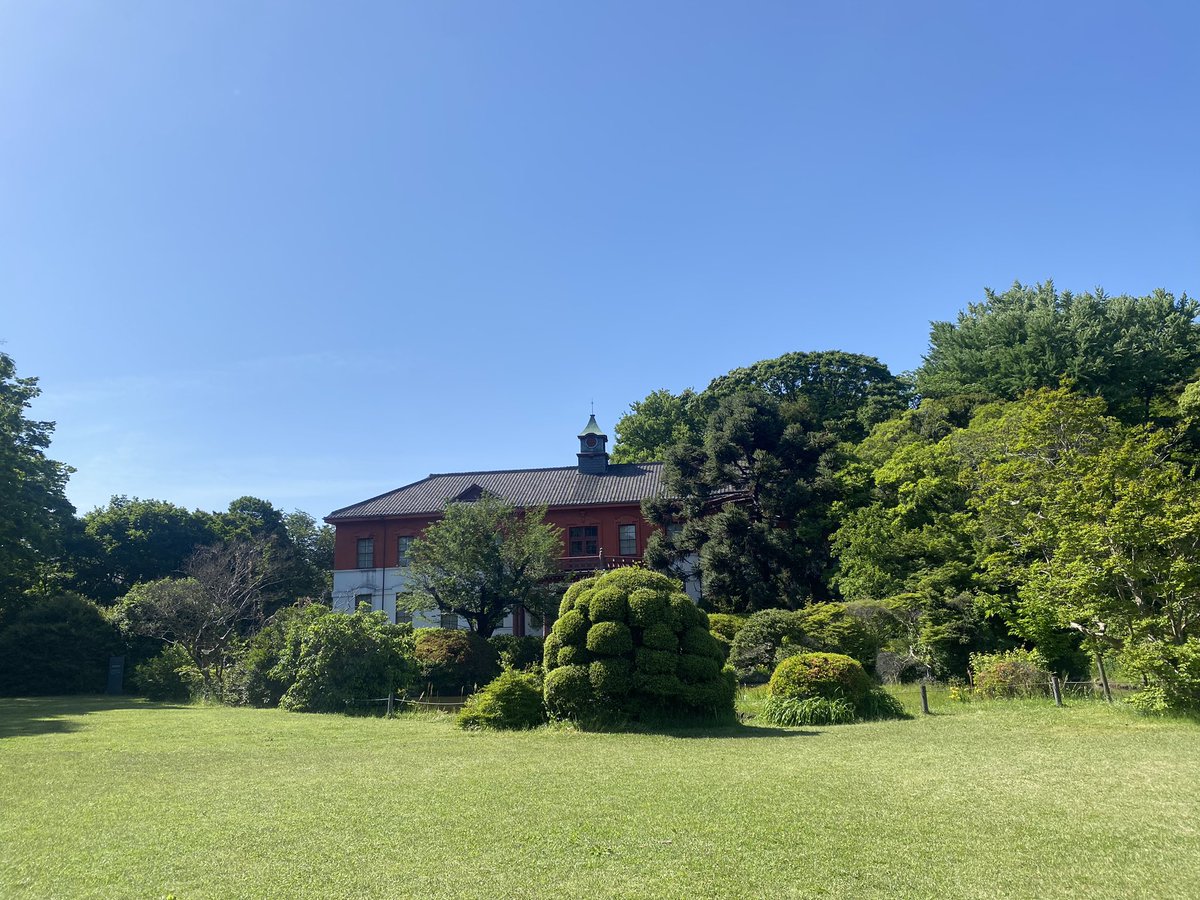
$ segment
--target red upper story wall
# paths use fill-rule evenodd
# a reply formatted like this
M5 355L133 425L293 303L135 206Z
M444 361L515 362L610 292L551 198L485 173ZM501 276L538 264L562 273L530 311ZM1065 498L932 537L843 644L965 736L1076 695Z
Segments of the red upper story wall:
M427 525L439 517L423 515L335 523L334 569L357 569L357 540L371 537L374 541L374 567L395 567L398 563L398 537L418 537ZM563 530L561 557L569 555L568 541L569 528L579 526L597 526L599 530L599 547L607 557L620 556L619 525L636 525L636 556L643 556L651 527L643 517L639 504L550 508L545 519Z

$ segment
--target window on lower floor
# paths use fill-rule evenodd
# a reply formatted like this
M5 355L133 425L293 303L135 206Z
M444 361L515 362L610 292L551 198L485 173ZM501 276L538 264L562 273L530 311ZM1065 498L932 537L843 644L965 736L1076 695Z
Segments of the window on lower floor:
M536 636L542 634L544 623L543 619L539 614L527 610L525 613L526 618L525 625L525 634Z
M357 568L361 569L374 568L374 543L373 538L362 538L357 540Z
M569 541L568 552L569 556L594 556L599 554L598 535L598 526L578 526L569 528Z
M619 554L622 556L633 556L637 554L637 547L636 524L618 525L619 545Z
M439 624L442 629L457 629L459 626L459 618L456 614L448 613L441 614Z
M369 593L364 593L355 595L354 600L354 612L358 611L361 604L366 604L373 609L373 595Z
M412 624L413 618L411 611L397 609L395 618L396 624Z
M400 536L397 540L398 547L397 558L397 566L402 567L407 567L410 563L409 552L413 538L410 536Z

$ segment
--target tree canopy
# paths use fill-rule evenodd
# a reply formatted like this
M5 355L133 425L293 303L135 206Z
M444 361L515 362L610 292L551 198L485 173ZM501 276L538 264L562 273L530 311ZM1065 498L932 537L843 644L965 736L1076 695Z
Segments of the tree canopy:
M474 631L487 638L518 605L538 614L547 612L554 599L546 581L559 574L557 562L561 549L561 529L545 522L545 508L519 510L487 492L472 502L448 503L442 518L429 525L410 547L410 585L402 600L414 611L432 608L463 617Z
M1128 423L1142 423L1170 409L1184 385L1200 368L1200 302L1159 289L1143 297L1109 296L1099 289L1093 293L1058 292L1050 281L1030 287L1016 283L1004 294L987 290L984 302L969 304L954 321L933 322L928 353L916 374L917 391L924 397L974 396L981 401L1018 399L1027 390L1057 387L1065 381L1082 392L1103 397L1111 414Z
M45 456L55 427L53 422L30 419L26 412L41 392L36 377L17 377L15 363L9 355L0 352L0 519L0 620L21 594L55 580L60 569L64 530L76 512L63 493L73 468Z

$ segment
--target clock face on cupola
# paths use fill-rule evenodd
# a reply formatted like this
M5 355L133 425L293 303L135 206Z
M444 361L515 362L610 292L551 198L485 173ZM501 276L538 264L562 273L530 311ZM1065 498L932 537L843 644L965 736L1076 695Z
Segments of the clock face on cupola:
M581 444L580 450L584 453L596 453L604 451L607 437L601 430L596 421L594 414L592 414L587 425L579 436Z

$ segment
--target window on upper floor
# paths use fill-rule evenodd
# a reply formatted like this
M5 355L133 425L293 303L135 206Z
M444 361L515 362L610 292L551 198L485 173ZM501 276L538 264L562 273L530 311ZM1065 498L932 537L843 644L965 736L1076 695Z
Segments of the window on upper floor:
M357 568L361 569L374 568L374 543L373 538L361 538L357 540Z
M573 557L580 556L595 556L599 554L598 533L598 526L575 526L569 528L569 534L568 555Z
M637 536L635 524L618 525L619 545L619 554L622 556L633 556L637 554Z
M413 540L412 536L400 536L397 540L398 547L397 554L397 565L400 567L407 567L410 563L409 551Z

